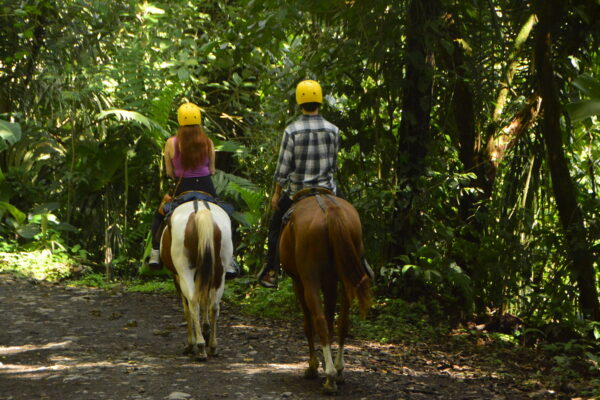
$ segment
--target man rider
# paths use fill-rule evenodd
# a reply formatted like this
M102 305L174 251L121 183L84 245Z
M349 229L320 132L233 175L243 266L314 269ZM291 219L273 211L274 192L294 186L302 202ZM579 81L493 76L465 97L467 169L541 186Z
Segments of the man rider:
M279 267L277 260L277 248L281 226L283 216L292 204L292 198L295 193L307 187L322 187L338 193L333 175L337 167L337 156L340 146L340 137L339 128L322 117L320 113L320 107L323 101L322 89L318 82L311 80L304 80L297 85L296 92L296 100L303 114L285 128L281 143L277 165L274 176L275 188L271 203L273 211L269 226L267 263L258 275L258 281L263 287L273 288L277 287L277 278Z

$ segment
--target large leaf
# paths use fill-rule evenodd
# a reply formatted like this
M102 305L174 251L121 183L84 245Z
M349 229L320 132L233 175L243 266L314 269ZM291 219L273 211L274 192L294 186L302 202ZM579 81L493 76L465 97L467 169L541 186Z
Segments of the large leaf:
M30 222L29 224L22 226L17 229L17 233L24 238L28 239L32 239L37 235L41 233L41 228L39 224L31 223Z
M248 209L252 211L256 211L260 209L265 199L262 193L251 189L245 188L235 182L231 181L229 183L229 188L239 193L242 198L248 207Z
M600 115L600 98L598 99L577 101L566 105L566 109L572 121L574 122L583 120L595 115Z
M60 207L60 203L56 202L48 202L39 205L33 208L30 212L32 215L47 214L55 210L56 210Z
M229 140L226 141L217 139L218 138L213 138L213 142L215 143L215 150L218 151L236 153L241 153L246 151L246 147L243 145L237 142Z
M155 131L160 133L165 139L171 136L169 132L165 130L162 126L152 119L149 118L140 113L133 111L118 109L111 109L109 110L105 110L97 114L97 119L100 120L108 116L115 116L117 120L124 121L129 121L136 122L147 128L151 131Z
M584 74L573 80L573 85L578 88L581 92L595 100L600 100L600 82L588 75Z
M235 196L240 194L238 190L230 185L231 181L235 183L240 187L255 192L259 190L256 185L247 179L231 174L229 174L219 170L216 174L212 177L213 183L219 196L224 197L228 197Z
M21 139L21 126L17 123L11 123L7 121L0 120L0 152L6 149Z
M7 202L4 202L0 201L0 210L5 210L9 212L15 219L19 224L21 224L25 221L26 217L25 213L22 212L17 208L11 204Z

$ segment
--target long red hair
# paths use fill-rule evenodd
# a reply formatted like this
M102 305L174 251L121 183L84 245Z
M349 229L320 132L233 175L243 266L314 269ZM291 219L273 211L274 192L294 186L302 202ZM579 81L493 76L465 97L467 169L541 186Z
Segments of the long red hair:
M202 163L210 156L210 140L200 125L189 125L185 126L180 126L176 134L178 150L181 154L181 159L184 170L190 170Z

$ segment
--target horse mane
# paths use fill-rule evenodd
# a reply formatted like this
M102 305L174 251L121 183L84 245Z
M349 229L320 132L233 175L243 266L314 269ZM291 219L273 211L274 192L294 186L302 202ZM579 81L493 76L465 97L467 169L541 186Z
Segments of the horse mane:
M326 214L329 241L332 248L334 261L336 270L339 277L342 282L345 294L350 304L356 297L358 300L360 313L364 318L372 302L370 281L361 260L361 254L360 243L356 243L353 239L351 230L347 225L345 216L341 207L336 204L331 204L327 207Z

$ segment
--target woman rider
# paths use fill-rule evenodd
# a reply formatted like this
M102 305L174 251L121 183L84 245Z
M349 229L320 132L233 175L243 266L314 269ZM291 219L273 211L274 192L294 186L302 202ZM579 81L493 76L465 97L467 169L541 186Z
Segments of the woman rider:
M173 198L186 191L202 191L216 197L216 192L211 177L215 172L215 150L213 142L206 134L201 125L201 115L200 108L192 103L184 103L177 111L179 126L177 134L166 141L164 149L164 156L167 175L176 182L176 187ZM157 234L163 219L162 215L156 211L154 215L152 226L152 250L148 265L152 268L160 268L160 235ZM227 270L228 276L237 274L237 266L230 266Z

